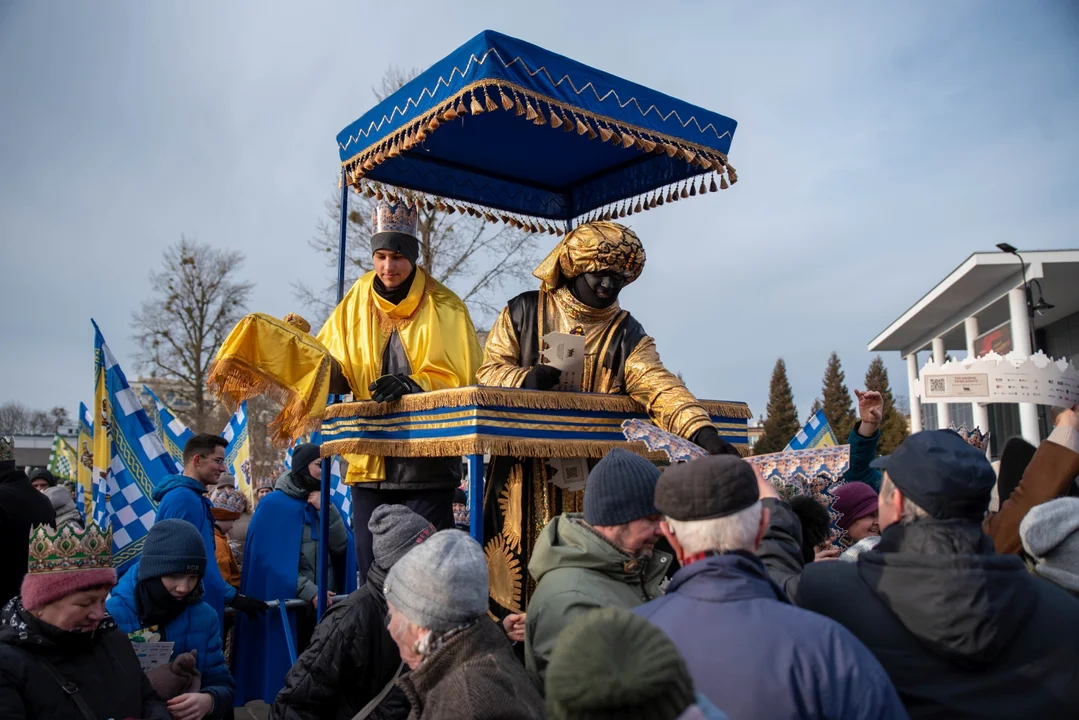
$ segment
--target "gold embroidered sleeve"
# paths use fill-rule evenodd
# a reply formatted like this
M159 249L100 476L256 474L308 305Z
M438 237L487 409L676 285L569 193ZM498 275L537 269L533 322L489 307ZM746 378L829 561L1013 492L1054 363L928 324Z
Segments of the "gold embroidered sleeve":
M653 338L645 336L630 355L625 365L626 392L645 408L656 425L683 438L690 439L697 431L711 423L709 415L680 379L665 368L658 353Z
M483 362L477 371L476 376L479 385L520 388L529 369L520 366L520 353L518 341L513 327L508 308L504 308L489 332L485 348Z

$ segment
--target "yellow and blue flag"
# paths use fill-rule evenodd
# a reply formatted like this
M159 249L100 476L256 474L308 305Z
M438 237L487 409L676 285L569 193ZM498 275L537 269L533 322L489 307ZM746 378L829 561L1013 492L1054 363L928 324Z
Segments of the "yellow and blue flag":
M222 436L229 443L226 449L226 463L229 473L235 477L237 489L241 491L248 500L250 507L254 507L253 482L246 400L240 404L222 432Z
M165 446L170 455L178 465L183 465L183 450L188 440L192 437L193 433L165 403L161 401L148 385L143 384L143 394L151 400L157 411L151 414L151 419Z
M834 446L838 444L822 408L814 414L805 425L787 445L784 451L801 450Z
M75 481L77 466L77 459L75 451L67 441L57 432L53 443L48 464L49 471L61 481Z
M100 487L95 497L94 518L102 517L110 523L113 534L113 562L119 573L125 572L139 557L145 537L155 520L157 506L151 497L154 485L168 475L181 471L169 454L135 392L131 389L121 368L105 342L95 321L95 398L94 475Z
M79 409L77 443L78 462L76 478L77 489L76 498L76 505L84 517L92 517L94 483L93 482L93 421L89 411L84 403L80 403Z

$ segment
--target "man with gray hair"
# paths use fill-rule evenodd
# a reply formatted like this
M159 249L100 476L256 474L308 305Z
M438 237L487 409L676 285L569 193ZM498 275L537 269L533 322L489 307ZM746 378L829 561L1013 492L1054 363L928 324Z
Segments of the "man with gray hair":
M788 505L762 480L760 486L773 517L760 552L767 567L798 605L839 621L871 649L881 661L912 717L991 718L1079 717L1079 602L1065 591L1030 575L1019 557L994 553L993 541L981 530L996 477L984 454L951 430L922 431L906 439L892 454L871 463L884 472L879 499L880 544L851 563L819 562L802 567L799 526Z
M671 581L666 595L633 610L667 632L685 659L696 688L734 720L745 718L906 718L906 714L894 688L881 665L858 639L836 622L791 605L781 589L770 578L755 552L769 524L770 511L762 506L756 475L746 460L720 454L669 467L661 476L656 487L655 504L664 517L661 527L682 566Z

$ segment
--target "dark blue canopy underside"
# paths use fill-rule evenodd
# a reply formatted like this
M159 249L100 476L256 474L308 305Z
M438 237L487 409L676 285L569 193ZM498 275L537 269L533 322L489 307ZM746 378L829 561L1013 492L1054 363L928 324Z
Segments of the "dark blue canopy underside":
M372 109L338 135L341 161L356 173L349 179L377 182L527 216L556 220L574 219L591 211L714 171L723 174L736 121L691 105L508 36L488 31L481 33ZM539 112L545 124L538 125L517 112L525 107ZM456 118L436 122L453 106L463 109ZM639 140L628 148L618 141L620 136ZM642 148L642 142L662 145L654 153ZM564 123L562 128L552 127L553 114ZM428 127L433 117L437 128Z

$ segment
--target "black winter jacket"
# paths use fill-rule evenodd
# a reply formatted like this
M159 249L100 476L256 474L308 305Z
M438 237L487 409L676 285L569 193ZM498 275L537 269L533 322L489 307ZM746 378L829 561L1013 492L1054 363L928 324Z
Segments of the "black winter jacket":
M768 501L774 517L758 554L795 603L844 624L875 654L892 680L912 718L1048 718L1079 717L1079 601L1065 591L1029 574L1019 557L995 554L992 541L975 522L930 520L887 527L877 548L859 556L856 562L817 562L802 568L798 522L786 502Z
M92 637L61 631L38 621L22 608L17 598L9 602L0 614L0 718L7 720L84 720L82 713L37 658L44 657L50 660L63 677L77 686L80 695L97 718L138 718L142 720L172 720L165 703L155 694L126 636L108 616Z
M55 524L55 512L49 499L42 493L33 488L24 472L20 470L9 470L0 474L0 572L0 608L20 593L21 583L27 571L27 565L30 531L33 526L44 524Z
M332 605L316 628L310 644L287 674L284 688L279 692L269 715L271 720L339 719L349 720L377 695L393 678L401 663L399 651L388 631L386 622L387 608L383 593L386 572L373 565L368 572L366 584ZM402 690L394 687L370 717L374 720L402 720L409 715L410 705Z

